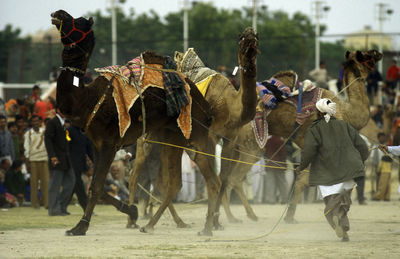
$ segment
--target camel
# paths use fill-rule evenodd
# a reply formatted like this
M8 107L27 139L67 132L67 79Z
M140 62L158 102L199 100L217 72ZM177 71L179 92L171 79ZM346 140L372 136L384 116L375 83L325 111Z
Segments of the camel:
M328 90L322 89L321 98L329 98L337 103L337 110L336 117L347 122L358 130L362 129L368 122L370 118L369 113L369 102L365 88L365 80L375 63L382 58L382 54L375 50L363 52L359 51L351 52L347 51L345 55L346 60L344 68L344 86L350 86L346 89L348 96L348 102L344 102L332 92ZM223 189L225 185L229 193L232 188L236 191L245 207L248 217L253 220L257 220L257 217L252 209L245 196L243 190L242 181L244 177L250 169L250 165L228 163L228 168L221 167L221 172L220 176L222 185L216 210L218 216L219 204L222 201L229 221L234 222L240 221L235 218L230 210L228 202L223 199ZM295 128L296 108L292 105L286 102L281 102L276 109L273 109L267 117L269 134L288 138ZM254 163L258 160L258 155L262 153L255 140L250 123L240 129L235 153L234 158L243 161ZM317 115L315 113L298 129L294 140L297 145L302 147L306 131L310 124L315 120ZM290 72L286 72L273 75L288 86L293 86L295 83ZM263 105L260 101L258 109L263 109ZM251 154L249 155L237 152L239 151Z
M60 10L51 14L52 22L60 32L64 48L62 52L63 68L57 82L57 105L61 112L75 125L84 129L95 147L94 175L89 194L89 202L83 216L76 226L66 232L67 235L85 235L88 229L92 213L98 199L111 204L135 221L138 215L136 206L125 204L105 193L104 188L105 178L115 154L119 147L133 144L143 133L143 124L142 104L141 99L137 100L129 111L131 123L124 136L120 135L117 110L112 94L114 90L111 81L100 75L89 85L84 85L82 79L95 44L94 34L91 28L94 22L92 18L86 19L82 17L75 19L65 11ZM163 132L164 141L184 146L192 145L207 151L207 144L203 141L208 135L207 127L211 121L209 106L194 84L189 80L185 78L186 83L190 85L190 93L192 100L191 114L193 121L190 138L186 139L179 129L176 121L177 116L168 116L165 101L165 90L155 87L149 87L143 94L143 102L146 112L145 116L146 132L151 133L159 131ZM182 150L174 147L164 147L165 155L163 159L171 183L179 181L181 169L180 165ZM216 197L219 186L219 180L215 174L210 173L204 176L207 180L210 197ZM145 52L142 57L147 64L160 64L164 63L164 58L151 52ZM162 203L153 220L158 220L172 198L168 198ZM176 188L173 184L169 184L167 192L167 197L172 197ZM213 215L214 204L209 204L208 215ZM212 226L212 219L209 219L208 225ZM241 44L246 45L247 41L243 40Z
M251 120L255 115L255 110L257 102L256 83L256 56L258 52L257 47L258 37L251 28L247 28L244 33L240 36L240 42L247 38L250 43L246 45L240 44L239 48L238 57L240 67L240 88L238 92L228 79L220 73L214 73L211 79L205 94L205 99L209 104L213 120L210 127L207 144L209 154L215 154L215 146L218 140L222 136L227 139L235 139L237 130ZM134 169L129 181L130 191L130 203L133 204L134 196L136 188L138 176L145 158L142 145L138 145L137 156L138 161L135 161ZM193 157L193 159L200 169L203 175L210 170L214 173L214 162L213 158L206 158L200 154ZM178 70L195 83L199 82L195 76L183 63L184 54L177 52L174 56L178 66ZM211 229L213 225L209 225L198 235L212 235ZM172 213L174 219L179 228L183 226L177 215ZM209 195L209 202L215 203L217 198ZM128 217L128 227L135 225ZM199 151L206 152L206 150L195 147ZM166 184L166 177L162 177L164 181L164 187ZM213 215L208 215L208 219L213 219ZM181 183L178 187L178 192L181 187ZM170 203L170 208L174 206ZM204 66L201 61L201 66ZM230 145L228 141L227 146Z

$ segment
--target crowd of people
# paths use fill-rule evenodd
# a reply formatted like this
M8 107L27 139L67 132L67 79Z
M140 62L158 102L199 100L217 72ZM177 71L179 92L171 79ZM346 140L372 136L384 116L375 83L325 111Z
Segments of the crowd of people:
M93 148L91 142L81 130L67 121L52 99L40 100L40 87L34 86L30 95L21 100L10 99L0 109L0 207L11 207L30 204L36 210L42 206L47 209L50 216L60 216L69 215L68 208L74 193L80 206L85 210L88 202L88 193L93 171ZM297 203L302 200L318 201L319 193L324 197L323 188L309 187L311 180L308 175L299 171L295 183L293 178L295 167L304 157L299 155L290 142L283 145L285 140L277 136L270 136L260 162L268 167L255 166L244 182L247 198L255 203L276 204L274 203L290 204L285 220L290 223L295 223L294 214ZM397 86L400 78L400 69L394 59L384 79L375 68L367 78L366 89L373 109L372 118L378 127L383 128L382 104L397 104L396 97ZM389 138L381 132L377 135L379 143L372 148L371 161L372 200L390 200L392 163L389 153L398 154L391 149L385 148ZM159 146L155 145L149 152L139 177L140 188L138 188L135 196L139 206L140 216L147 217L152 214L148 207L152 202L149 191L156 197L160 196L158 173L161 167ZM134 161L136 149L132 147L118 151L110 169L105 185L106 192L117 199L128 202L129 196L128 184ZM176 202L190 202L207 198L204 181L198 168L190 159L189 155L184 152L182 160L182 188L176 198ZM321 88L328 88L326 64L322 61L319 68L309 73ZM353 177L357 184L358 202L366 205L364 194L364 179ZM393 130L393 145L400 145L400 123L396 122ZM380 89L382 92L381 105L376 104ZM343 79L343 73L340 73L338 83ZM291 166L287 169L282 169L289 162ZM226 68L218 68L223 72Z

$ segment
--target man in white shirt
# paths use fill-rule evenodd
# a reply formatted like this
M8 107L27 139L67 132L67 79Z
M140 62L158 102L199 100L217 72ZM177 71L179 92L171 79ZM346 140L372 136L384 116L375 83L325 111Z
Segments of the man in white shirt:
M42 126L42 118L34 114L31 119L32 128L27 131L24 135L24 155L25 155L30 174L31 198L31 204L33 208L38 209L40 208L40 203L38 197L38 190L40 189L41 193L41 197L44 207L47 208L48 206L48 193L49 175L49 171L47 163L48 159L47 157L47 153L44 141L44 129Z

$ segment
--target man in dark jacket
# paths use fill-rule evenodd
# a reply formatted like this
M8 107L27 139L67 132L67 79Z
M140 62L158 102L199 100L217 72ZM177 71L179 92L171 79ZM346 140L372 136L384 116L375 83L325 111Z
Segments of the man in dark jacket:
M328 221L338 236L342 238L342 241L348 241L349 239L347 232L350 228L347 213L350 207L351 201L350 195L355 183L353 179L364 176L364 162L367 158L369 154L368 147L357 131L344 121L340 120L336 120L333 116L336 112L336 104L327 98L323 98L317 102L316 106L318 110L318 118L309 128L306 134L300 164L296 169L297 173L305 169L310 163L309 185L318 185L326 205L324 213Z
M75 182L75 176L71 164L69 154L68 142L70 139L65 130L65 119L61 112L57 108L57 113L55 117L51 119L47 122L45 134L45 144L48 156L50 176L49 185L49 199L48 212L50 216L62 216L69 215L67 208L73 189ZM60 188L62 185L62 190L60 193Z
M75 178L74 191L78 199L78 201L83 210L85 211L88 202L88 198L86 192L82 179L82 174L88 170L86 156L88 156L91 161L94 161L93 156L93 148L91 142L86 135L81 132L80 128L70 124L67 127L71 141L69 142L70 154L73 170L75 174ZM71 196L72 199L72 193Z

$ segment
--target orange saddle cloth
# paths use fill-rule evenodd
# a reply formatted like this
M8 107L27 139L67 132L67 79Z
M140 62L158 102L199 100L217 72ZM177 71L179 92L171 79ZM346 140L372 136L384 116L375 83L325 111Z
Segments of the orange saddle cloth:
M136 89L135 84L139 87L142 93L146 91L150 87L154 87L164 89L164 84L162 72L162 65L156 64L144 64L142 57L138 57L128 62L127 66L112 66L94 69L109 81L114 76L113 84L113 96L117 107L119 123L120 137L123 138L131 123L129 111L140 95ZM190 138L192 126L191 111L192 99L190 95L190 86L185 82L183 74L178 73L185 83L185 89L189 100L189 104L181 108L181 110L177 120L178 125L186 139ZM132 75L131 80L128 79Z

